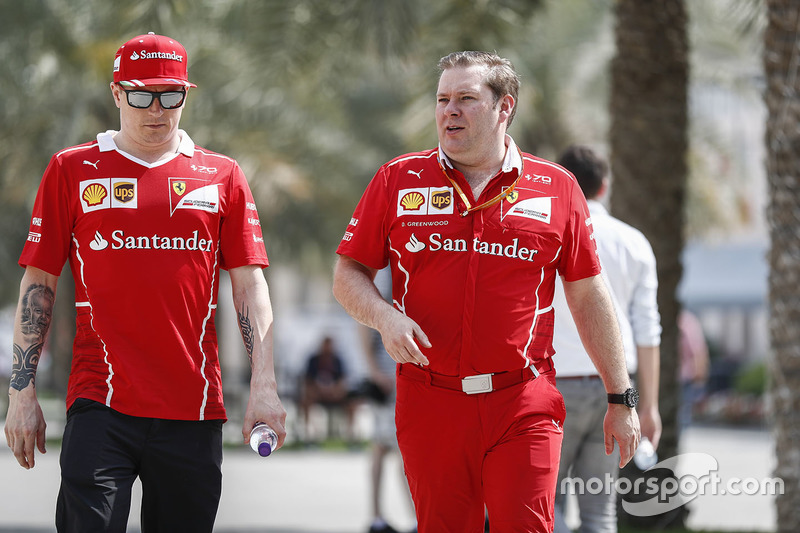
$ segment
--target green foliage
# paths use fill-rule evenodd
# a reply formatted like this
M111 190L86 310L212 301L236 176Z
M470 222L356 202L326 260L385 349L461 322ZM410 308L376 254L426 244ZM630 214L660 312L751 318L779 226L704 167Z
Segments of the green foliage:
M759 362L748 366L740 371L735 378L734 389L738 392L744 394L750 394L760 396L764 394L766 390L768 382L767 373L767 367L765 363Z

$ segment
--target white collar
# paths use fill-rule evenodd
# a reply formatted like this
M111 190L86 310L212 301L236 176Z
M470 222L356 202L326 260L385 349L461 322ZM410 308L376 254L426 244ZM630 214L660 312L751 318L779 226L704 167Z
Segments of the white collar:
M511 172L512 170L516 170L520 173L522 172L523 162L521 155L513 139L510 135L506 134L505 139L506 151L501 169L505 173ZM453 169L455 168L443 150L440 143L438 146L438 156L440 163L448 168Z
M113 137L118 132L115 130L107 130L106 132L98 133L97 136L98 147L101 152L105 152L115 150L121 151L116 144ZM177 152L192 158L195 148L195 144L189 136L184 130L179 129L178 133L180 141Z
M588 199L587 203L589 211L592 215L607 215L609 214L607 209L599 200L593 199Z

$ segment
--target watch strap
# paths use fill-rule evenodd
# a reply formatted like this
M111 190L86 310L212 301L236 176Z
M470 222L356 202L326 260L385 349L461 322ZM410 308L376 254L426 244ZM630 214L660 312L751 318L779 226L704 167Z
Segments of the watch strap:
M633 388L629 388L623 393L619 394L611 393L607 394L608 403L613 404L621 404L633 409L637 406L639 398L639 394L637 390Z

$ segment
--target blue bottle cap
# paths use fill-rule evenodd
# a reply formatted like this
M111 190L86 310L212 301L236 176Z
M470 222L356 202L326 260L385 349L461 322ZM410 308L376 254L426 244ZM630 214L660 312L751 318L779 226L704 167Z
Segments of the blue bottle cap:
M269 443L267 442L263 442L259 444L258 449L259 455L263 457L266 457L270 455L272 451L272 449Z

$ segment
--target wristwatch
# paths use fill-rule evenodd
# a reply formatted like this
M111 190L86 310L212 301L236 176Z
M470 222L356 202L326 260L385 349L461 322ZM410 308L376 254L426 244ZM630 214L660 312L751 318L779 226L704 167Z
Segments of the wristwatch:
M630 408L634 408L637 406L639 399L639 392L633 388L629 388L621 394L607 394L609 404L622 404Z

